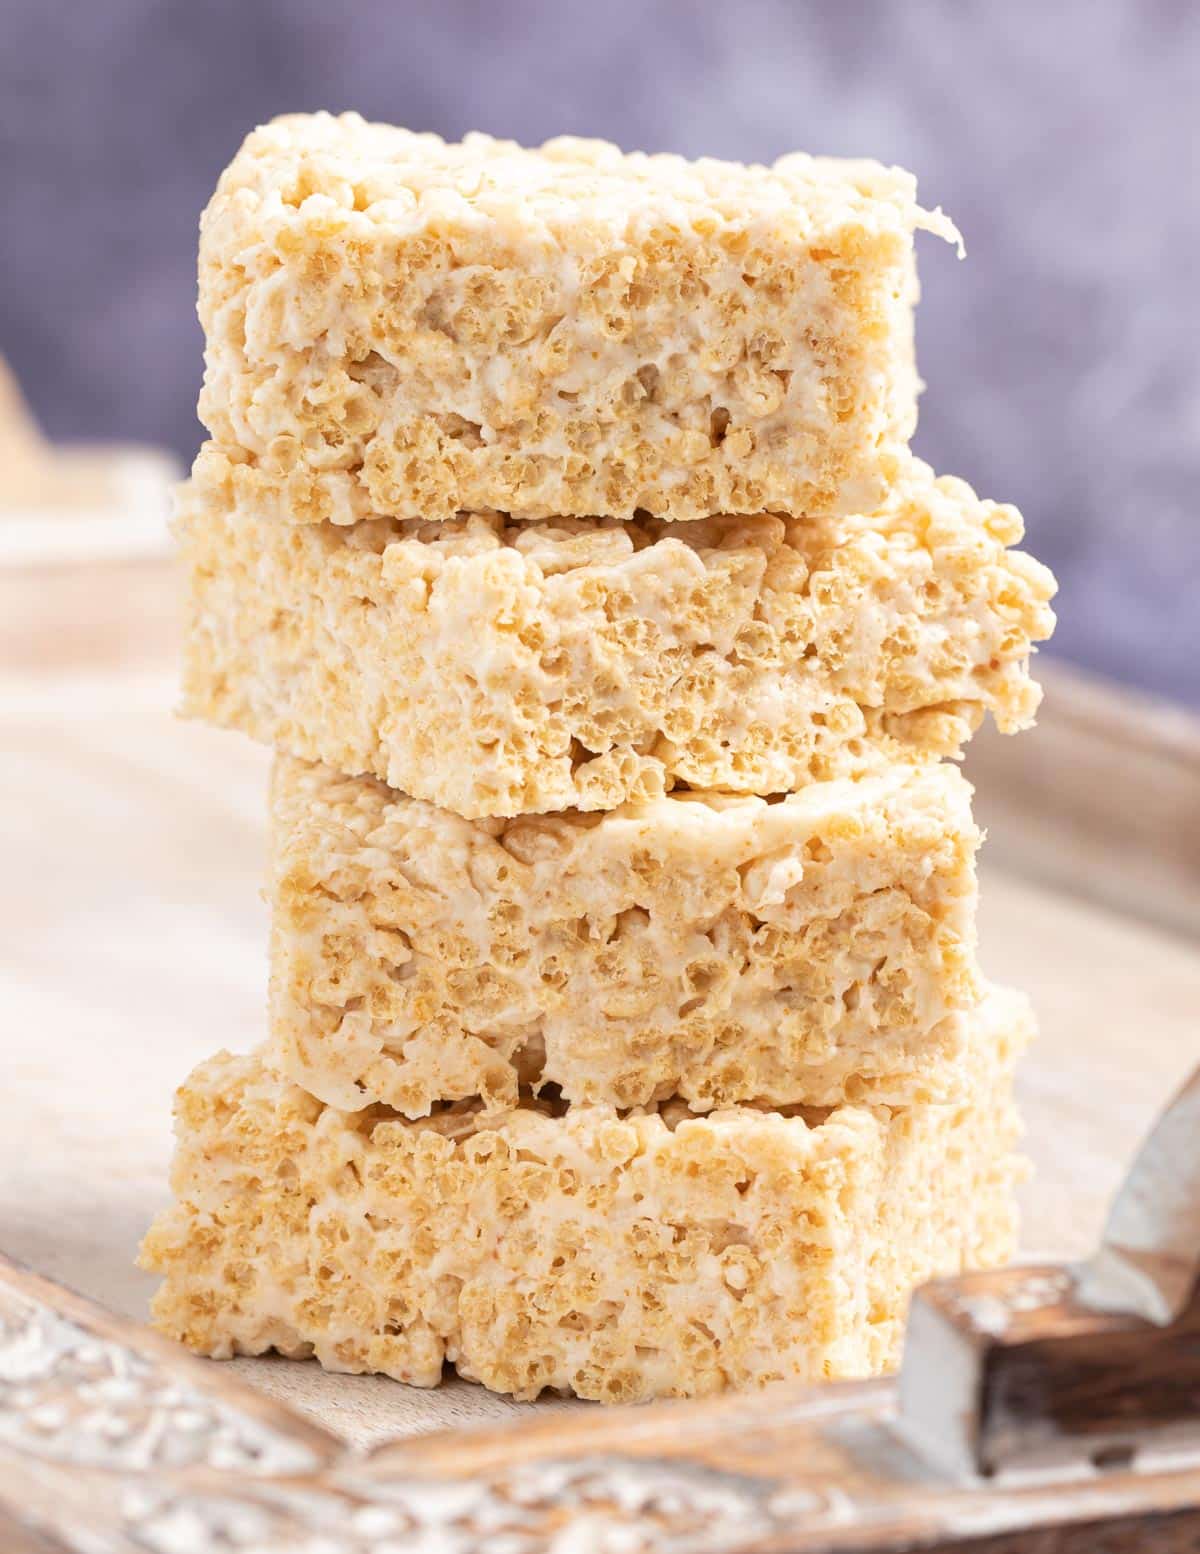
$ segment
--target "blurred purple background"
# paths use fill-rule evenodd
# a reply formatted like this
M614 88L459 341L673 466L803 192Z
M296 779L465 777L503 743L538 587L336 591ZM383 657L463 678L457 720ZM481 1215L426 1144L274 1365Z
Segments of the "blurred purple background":
M473 127L534 142L558 132L604 135L628 147L765 160L791 148L878 157L916 170L927 202L943 204L966 234L968 263L926 238L919 343L927 384L917 448L939 467L1024 508L1032 547L1059 572L1061 627L1052 651L1115 677L1200 704L1200 351L1198 347L1200 7L1187 0L1014 0L1002 5L955 0L709 4L696 0L376 3L305 0L86 0L0 0L0 342L48 431L60 438L120 437L165 442L189 458L202 436L193 411L202 363L193 306L196 220L218 174L250 126L280 111L343 107L453 137Z

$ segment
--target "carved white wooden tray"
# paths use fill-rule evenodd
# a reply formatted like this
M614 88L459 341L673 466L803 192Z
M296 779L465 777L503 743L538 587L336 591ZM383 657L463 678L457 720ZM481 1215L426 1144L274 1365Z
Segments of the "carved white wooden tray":
M223 1550L336 1554L411 1548L522 1553L677 1551L977 1549L1194 1551L1200 1525L1200 1070L1158 1125L1117 1198L1101 1248L1084 1265L1035 1265L934 1283L916 1295L899 1383L776 1389L719 1402L584 1414L564 1423L515 1425L500 1433L459 1432L360 1453L228 1375L13 1264L0 1264L0 1517L8 1518L6 1548L77 1548L81 1554Z
M245 742L174 721L170 591L158 562L137 583L99 560L65 595L9 569L0 614L0 845L8 887L0 900L0 985L5 1063L0 1096L0 1249L37 1272L0 1280L0 1548L63 1551L404 1548L525 1550L935 1547L1070 1549L1193 1548L1200 1483L1191 1454L1197 1391L1192 1320L1160 1325L1174 1295L1107 1315L1089 1311L1070 1274L1010 1274L925 1303L934 1370L914 1350L906 1377L934 1376L933 1393L905 1395L910 1419L940 1443L932 1457L895 1437L896 1389L888 1384L615 1412L561 1402L519 1406L458 1382L431 1394L279 1360L208 1365L160 1344L142 1326L149 1283L131 1266L139 1235L165 1196L171 1090L195 1060L220 1046L249 1047L261 1038L265 925L258 895L265 755ZM982 931L987 970L1033 992L1045 1033L1025 1071L1023 1100L1037 1173L1025 1196L1026 1254L1056 1264L1084 1258L1100 1236L1106 1205L1153 1118L1200 1057L1200 739L1191 721L1054 674L1041 731L1024 741L979 740L970 767L989 828ZM1063 1349L1073 1420L1050 1431L1059 1461L1013 1466L1002 1420L1053 1420L1035 1327L1052 1338L1098 1337L1085 1373L1111 1353L1118 1369L1076 1392L1077 1351ZM939 1415L957 1375L959 1408L981 1425L976 1444ZM986 1449L1005 1465L989 1479L954 1476L968 1456ZM978 1407L1003 1356L1008 1399L999 1413ZM1108 1419L1098 1399L1118 1413L1116 1429L1082 1430L1080 1421ZM1002 1333L998 1316L1016 1306L1025 1314ZM1162 1395L1167 1415L1141 1407Z

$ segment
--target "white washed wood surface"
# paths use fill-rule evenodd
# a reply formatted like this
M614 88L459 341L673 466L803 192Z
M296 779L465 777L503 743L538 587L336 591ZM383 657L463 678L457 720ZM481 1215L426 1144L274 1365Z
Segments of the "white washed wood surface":
M152 1284L131 1265L141 1231L165 1197L171 1091L194 1062L221 1046L248 1048L263 1036L266 918L259 896L266 754L241 739L174 720L168 667L0 672L0 854L5 864L0 914L0 1027L4 1061L0 1098L0 1248L122 1312L141 1316ZM1022 1087L1036 1176L1025 1192L1026 1250L1055 1257L1079 1256L1091 1246L1122 1168L1157 1109L1200 1056L1200 945L1008 873L999 844L985 860L981 931L987 970L1032 992L1045 1034L1026 1066ZM312 1366L269 1360L236 1362L242 1375L356 1441L529 1412L463 1383L425 1394L378 1378L328 1377Z

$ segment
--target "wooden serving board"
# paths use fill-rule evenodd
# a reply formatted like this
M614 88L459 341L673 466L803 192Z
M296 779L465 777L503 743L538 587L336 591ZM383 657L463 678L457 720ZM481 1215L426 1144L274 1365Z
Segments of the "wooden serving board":
M132 1266L139 1236L166 1196L172 1090L196 1061L223 1046L243 1050L262 1039L265 1001L265 914L260 899L267 753L244 740L175 719L169 631L135 651L81 665L73 652L39 671L23 665L0 675L0 850L8 876L0 910L0 989L5 1035L5 1079L0 1094L0 1249L127 1316L143 1318L151 1282ZM981 935L985 967L994 978L1026 987L1035 1000L1044 1034L1024 1066L1021 1088L1035 1174L1023 1193L1026 1254L1073 1259L1092 1247L1122 1170L1153 1117L1200 1056L1200 937L1192 935L1186 891L1156 903L1143 885L1131 908L1153 908L1157 923L1119 909L1122 863L1112 839L1127 832L1135 802L1145 831L1160 795L1096 783L1083 748L1046 801L1069 813L1050 817L1012 779L1009 749L1064 748L1075 682L1053 676L1045 729L1002 745L994 767L991 741L980 745L980 809L994 831L984 854ZM531 1410L462 1383L425 1393L378 1378L330 1377L309 1363L235 1361L234 1372L360 1444L452 1425L528 1417ZM1200 761L1191 770L1191 814L1176 806L1162 839L1164 880L1186 863L1199 835ZM1103 902L1064 888L1072 856L1086 858L1088 887L1100 878ZM1118 718L1114 735L1125 747L1138 731ZM532 1408L595 1412L584 1405L547 1401ZM1177 740L1169 760L1191 758ZM1070 805L1068 785L1087 801Z

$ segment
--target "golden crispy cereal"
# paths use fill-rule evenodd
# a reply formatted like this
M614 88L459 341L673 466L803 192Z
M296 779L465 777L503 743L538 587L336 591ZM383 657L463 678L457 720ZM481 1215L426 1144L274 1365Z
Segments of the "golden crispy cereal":
M433 519L490 507L524 518L592 514L692 519L722 512L851 510L874 502L915 425L918 382L913 363L914 230L958 237L946 217L920 209L912 175L873 163L787 155L770 167L629 154L603 142L562 138L532 151L476 133L457 145L345 114L282 117L251 134L223 176L202 221L199 274L207 369L199 413L217 442L250 455L245 475L258 510L290 521L347 523L372 515Z
M577 520L515 525L496 515L473 515L436 525L377 520L352 527L278 525L257 518L237 480L239 468L209 445L181 496L177 527L189 576L185 710L347 773L372 773L401 791L470 817L613 807L678 786L770 794L907 758L955 754L988 710L1007 732L1031 723L1039 695L1027 672L1031 643L1051 632L1053 580L1044 567L1009 546L1022 535L1019 515L914 462L878 514L840 519L716 518L693 524Z
M846 1100L900 1104L953 1098L965 1084L966 1042L980 985L975 959L975 847L969 784L947 763L892 767L880 776L812 785L780 801L684 792L607 812L470 821L361 778L279 757L272 790L272 1062L322 1101L351 1110L379 1101L413 1118L442 1103L480 1096L490 1108L514 1106L521 1087L554 1085L567 1102L637 1106L679 1096L697 1111L746 1101L827 1106Z
M142 1265L166 1276L152 1308L158 1328L204 1354L223 1357L275 1349L345 1372L378 1371L417 1385L437 1385L446 1360L492 1389L528 1399L549 1387L615 1403L666 1395L698 1395L786 1378L856 1377L877 1373L895 1362L909 1291L926 1278L1003 1261L1014 1244L1015 1127L1009 1068L1032 1023L1022 999L996 994L980 1012L977 1089L959 1104L784 1114L743 1107L692 1117L680 1103L623 1115L608 1106L553 1107L533 1100L498 1115L462 1103L415 1123L380 1107L350 1113L331 1109L272 1073L261 1058L221 1055L198 1068L177 1095L176 1204L159 1217L143 1244Z

